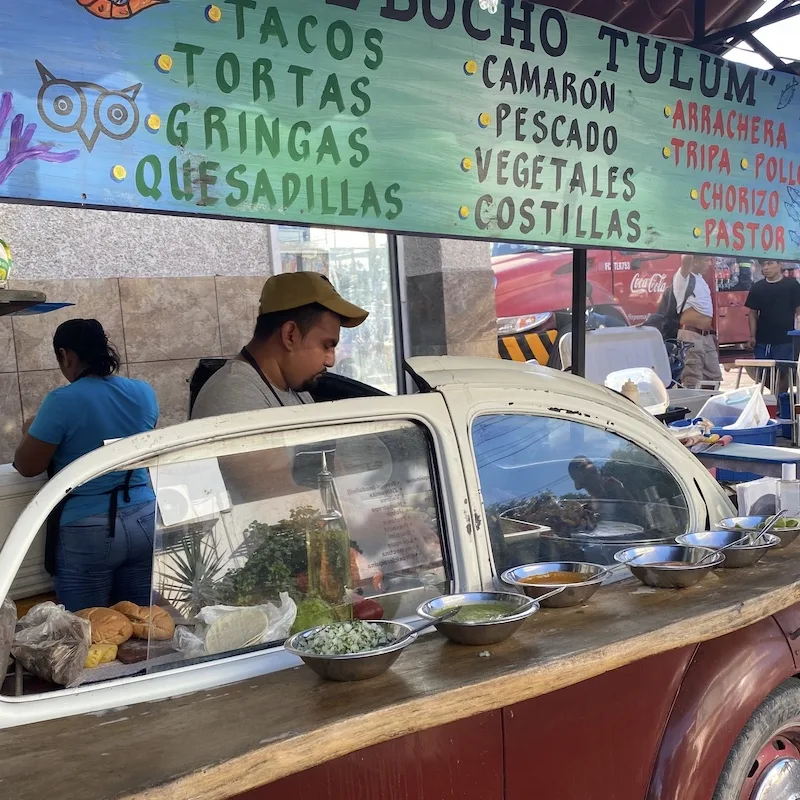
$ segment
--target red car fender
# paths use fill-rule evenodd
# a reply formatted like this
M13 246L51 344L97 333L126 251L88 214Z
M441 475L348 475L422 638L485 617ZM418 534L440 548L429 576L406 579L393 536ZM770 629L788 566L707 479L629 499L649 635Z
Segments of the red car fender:
M770 617L748 627L699 645L682 682L668 719L652 774L647 800L707 800L711 797L727 757L738 735L755 709L776 686L795 673L795 664L784 634L774 618Z

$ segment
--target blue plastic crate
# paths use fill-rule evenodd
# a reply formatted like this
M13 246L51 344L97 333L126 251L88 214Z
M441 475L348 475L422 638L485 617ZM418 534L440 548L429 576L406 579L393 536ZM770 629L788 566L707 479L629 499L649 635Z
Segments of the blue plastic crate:
M723 426L731 424L736 421L737 417L717 418L718 425L711 429L711 433L723 436L731 436L734 442L745 444L766 445L775 446L778 432L781 426L772 419L765 427L739 429L727 429ZM679 428L691 426L692 420L672 423L671 427Z

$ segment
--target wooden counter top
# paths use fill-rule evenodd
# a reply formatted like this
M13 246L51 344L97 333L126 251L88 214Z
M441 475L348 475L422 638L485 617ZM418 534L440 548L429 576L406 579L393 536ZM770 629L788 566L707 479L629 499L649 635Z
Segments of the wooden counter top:
M139 800L211 800L226 798L370 745L543 695L651 655L724 635L800 601L798 549L771 554L756 568L716 572L686 591L650 590L633 580L601 589L585 607L544 611L536 615L508 642L484 648L458 647L434 633L411 646L388 673L365 683L328 684L303 667L172 700L129 707L108 713L48 722L0 732L0 795L6 800L37 800L48 797L71 800L135 797Z

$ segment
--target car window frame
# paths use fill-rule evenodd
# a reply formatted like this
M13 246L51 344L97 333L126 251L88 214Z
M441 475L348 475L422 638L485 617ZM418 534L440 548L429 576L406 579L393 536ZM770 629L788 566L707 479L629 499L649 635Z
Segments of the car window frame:
M591 390L585 398L578 398L558 390L554 384L552 391L515 387L502 387L503 401L497 401L498 387L466 387L454 385L442 389L451 411L458 420L456 429L463 455L465 475L470 496L477 499L473 514L480 565L486 568L482 577L482 586L486 589L505 588L498 574L490 539L486 513L472 438L472 428L476 417L494 414L518 413L578 422L615 433L654 456L675 480L686 498L689 516L688 524L691 529L698 529L713 514L703 484L703 479L713 480L700 464L667 432L662 430L640 409L627 414L609 404L600 403ZM664 459L663 453L671 450L680 469L676 469ZM592 390L608 391L590 384Z
M148 465L161 455L202 445L212 457L215 443L250 435L327 427L362 422L408 421L420 424L427 435L431 453L434 483L440 507L443 551L451 592L475 583L476 559L469 549L467 522L461 510L468 502L463 467L449 411L440 393L362 398L226 415L170 426L111 443L75 461L51 479L21 513L0 552L0 596L5 596L48 514L69 489L104 473ZM279 646L163 671L21 697L0 695L0 729L78 714L96 713L118 707L201 691L296 666L302 662Z

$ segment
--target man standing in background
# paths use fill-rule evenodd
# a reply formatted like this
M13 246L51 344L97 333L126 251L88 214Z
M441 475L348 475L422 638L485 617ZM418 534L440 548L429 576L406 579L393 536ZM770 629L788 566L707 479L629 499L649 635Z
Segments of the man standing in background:
M754 358L790 361L794 361L792 340L787 333L795 328L795 317L800 311L800 283L794 278L783 277L780 263L772 258L759 261L763 278L755 283L750 290L745 304L749 311L748 319L750 334L748 345L754 352ZM781 375L781 384L785 384L785 377Z
M714 266L714 257L685 254L682 258L681 267L674 275L672 288L677 308L681 310L677 340L693 344L686 355L686 363L681 376L681 382L684 386L692 388L705 381L719 382L722 378L718 353L718 344L716 332L713 328L713 307L710 289L704 277L705 273ZM690 281L693 274L695 281ZM692 282L693 290L689 289Z

